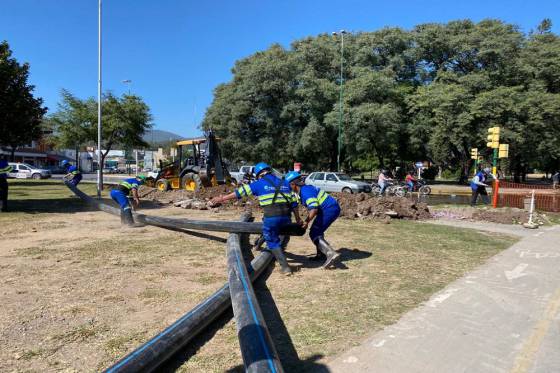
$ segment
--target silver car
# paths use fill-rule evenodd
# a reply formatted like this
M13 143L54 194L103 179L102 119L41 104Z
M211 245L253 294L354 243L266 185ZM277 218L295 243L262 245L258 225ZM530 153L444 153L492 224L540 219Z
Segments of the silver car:
M335 192L358 193L360 192L371 193L371 186L364 182L357 181L345 174L332 172L313 172L305 179L305 183L319 188L327 192Z
M8 177L19 178L27 178L40 179L49 178L52 176L50 171L48 170L35 167L26 163L11 163L10 161L9 165L13 167L13 172L8 173Z

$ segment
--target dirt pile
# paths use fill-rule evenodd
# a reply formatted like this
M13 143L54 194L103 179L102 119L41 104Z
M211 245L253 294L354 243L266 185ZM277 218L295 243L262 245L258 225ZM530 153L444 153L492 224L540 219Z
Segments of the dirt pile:
M349 218L380 218L384 219L389 217L411 219L429 219L431 215L426 204L405 198L393 197L375 197L371 195L362 193L358 194L332 193L341 206L342 216ZM141 185L139 192L140 198L164 204L173 204L177 207L202 210L216 208L208 202L213 197L229 193L233 191L235 187L223 185L204 189L197 193L182 190L161 191ZM251 198L247 201L231 201L221 205L219 209L238 209L247 204L258 205L257 201Z
M342 211L342 216L349 218L380 218L393 217L417 220L418 219L427 219L431 218L431 214L426 204L417 202L408 198L394 197L377 197L363 193L358 194L336 193L332 193L339 203Z
M205 188L198 192L192 192L184 190L179 190L159 191L158 189L145 186L141 186L139 189L139 196L140 198L157 202L164 204L171 203L176 203L187 200L206 201L216 196L223 194L228 194L234 190L233 186L220 185L215 187Z

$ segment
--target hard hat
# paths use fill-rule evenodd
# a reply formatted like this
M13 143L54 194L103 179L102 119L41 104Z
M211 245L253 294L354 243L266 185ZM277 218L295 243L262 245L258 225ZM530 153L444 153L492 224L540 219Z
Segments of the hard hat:
M62 160L61 162L61 166L64 167L70 163L66 160Z
M301 174L299 172L295 171L291 171L287 173L285 177L285 180L289 182L292 182L300 178L301 178Z
M488 174L491 173L491 169L489 167L485 167L483 171Z
M142 180L140 181L145 182L147 177L144 175L137 175L136 178Z
M8 166L8 162L4 159L0 159L0 168L6 168Z
M262 171L271 169L271 166L263 162L260 162L255 165L254 170L255 176L258 176Z

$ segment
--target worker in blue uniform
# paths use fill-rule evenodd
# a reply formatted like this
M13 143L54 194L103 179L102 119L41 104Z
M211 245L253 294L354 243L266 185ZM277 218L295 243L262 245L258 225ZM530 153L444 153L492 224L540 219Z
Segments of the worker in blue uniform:
M138 188L146 181L146 177L142 175L139 175L134 178L128 178L124 180L114 189L110 193L111 198L119 204L121 209L121 222L125 225L134 226L134 220L132 214L132 209L128 197L131 193L132 195L135 206L139 206Z
M0 159L0 205L1 205L0 209L2 212L6 212L8 208L8 202L7 204L8 196L8 183L7 181L8 173L12 171L13 168L8 163L5 159Z
M490 202L486 188L490 186L488 184L489 178L493 176L490 168L484 168L476 173L470 184L472 192L471 197L471 206L475 206L477 202L478 196L480 195L484 204L489 204Z
M65 169L67 173L63 178L65 180L70 184L77 186L80 182L82 179L82 175L80 171L77 166L72 165L66 160L61 161L61 166Z
M333 197L320 189L310 185L305 185L300 173L296 171L289 171L285 178L294 193L299 196L301 203L308 211L308 215L302 225L305 229L313 221L309 234L312 241L316 247L317 252L316 256L310 259L315 261L324 260L323 269L333 265L340 256L324 238L324 233L339 216L341 211L339 204Z
M294 213L297 222L301 222L297 209L297 201L290 189L288 182L275 176L272 172L272 168L264 162L260 162L255 166L254 171L257 180L249 184L244 184L232 193L223 196L219 196L212 199L212 203L217 204L234 199L241 199L253 196L257 197L264 214L263 221L263 236L269 250L275 257L280 266L280 269L283 274L290 275L292 271L288 264L284 253L282 249L282 241L279 234L281 228L291 223L291 214Z

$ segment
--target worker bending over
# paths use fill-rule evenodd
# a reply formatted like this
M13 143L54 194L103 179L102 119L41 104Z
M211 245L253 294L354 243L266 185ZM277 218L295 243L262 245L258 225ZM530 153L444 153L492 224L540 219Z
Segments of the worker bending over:
M129 201L128 196L132 193L133 200L135 205L139 205L138 189L145 181L146 177L142 175L139 175L134 178L128 178L123 181L114 189L110 193L111 198L119 204L121 209L121 223L130 226L134 226L134 220L132 214L132 208Z
M74 186L78 185L82 179L82 175L80 171L77 166L71 165L67 160L63 160L61 163L62 167L66 170L67 174L62 178L65 180L70 184Z
M8 207L7 203L8 195L8 183L7 181L8 173L12 171L12 168L5 159L0 159L0 209L2 212L6 212Z
M312 220L313 222L309 234L312 241L315 244L317 252L316 256L310 259L315 261L324 260L323 268L326 268L334 263L340 256L324 238L324 233L335 220L339 217L341 210L337 201L331 196L325 192L313 186L305 184L300 174L295 171L291 171L286 175L286 179L290 184L291 189L300 197L302 205L306 207L308 211L308 216L302 225L305 229Z
M283 274L290 275L292 271L288 264L282 248L282 244L279 234L281 228L291 223L291 213L293 212L298 223L302 221L297 211L297 201L290 189L288 182L273 175L271 167L263 162L259 162L254 169L255 175L257 180L248 185L244 184L239 187L235 192L222 196L218 196L212 199L212 203L222 203L229 200L246 198L252 195L258 197L259 204L262 208L264 213L263 222L263 237L267 244L267 248L275 257L280 266L280 269Z

